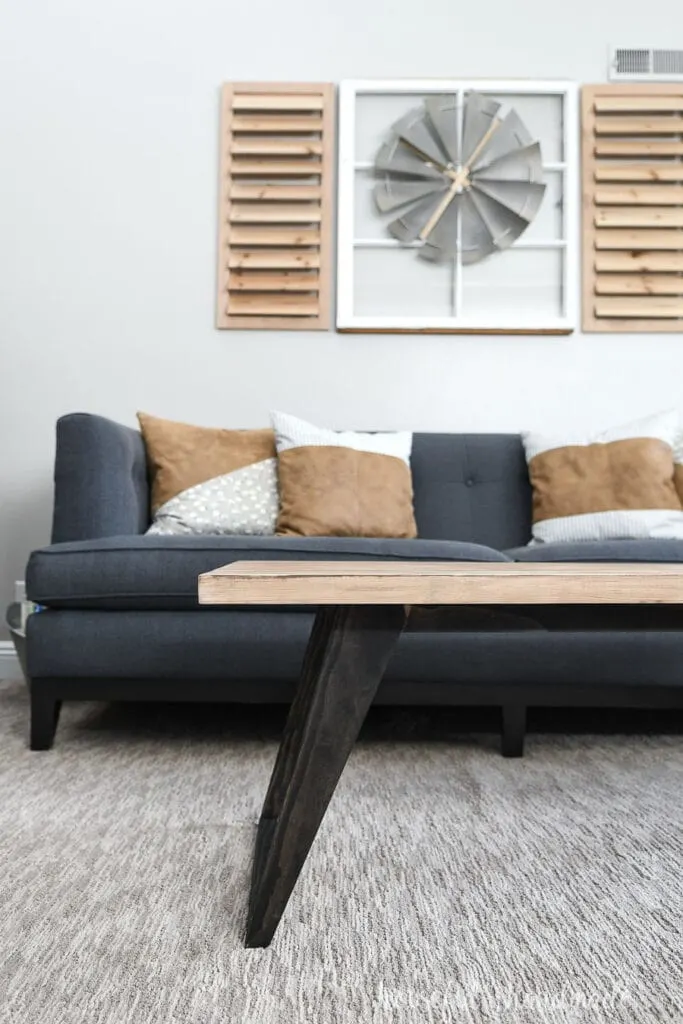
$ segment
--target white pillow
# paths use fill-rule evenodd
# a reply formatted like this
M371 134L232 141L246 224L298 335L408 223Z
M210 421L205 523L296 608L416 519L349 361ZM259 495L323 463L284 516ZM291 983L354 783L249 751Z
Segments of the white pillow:
M315 425L291 415L273 410L270 415L275 435L276 446L279 454L287 450L305 446L329 446L346 448L400 458L409 466L413 436L411 432L373 432L337 431Z

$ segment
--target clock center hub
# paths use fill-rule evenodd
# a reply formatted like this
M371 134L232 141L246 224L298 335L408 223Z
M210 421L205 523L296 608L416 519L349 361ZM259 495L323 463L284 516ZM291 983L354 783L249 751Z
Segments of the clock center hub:
M451 191L459 193L470 187L469 168L467 166L457 169L451 168L447 169L447 176L452 180Z

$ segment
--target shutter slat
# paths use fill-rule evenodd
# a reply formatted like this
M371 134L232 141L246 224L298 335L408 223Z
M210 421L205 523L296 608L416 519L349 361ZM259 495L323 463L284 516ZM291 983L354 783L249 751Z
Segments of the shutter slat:
M640 117L618 116L611 116L597 117L595 124L595 134L599 136L605 135L624 136L630 135L641 136L654 135L658 136L675 133L680 133L683 128L683 115L673 115L667 116L644 116Z
M595 141L595 155L605 157L636 157L665 156L683 156L683 142L674 140L654 141L647 141L633 140L631 141Z
M318 116L289 116L261 114L252 116L242 115L237 115L232 118L232 129L234 133L276 134L320 132L323 126L322 118Z
M230 236L233 244L238 245L251 246L255 245L296 247L301 246L317 246L320 242L320 233L319 228L243 226L230 226Z
M257 176L261 178L286 177L292 177L320 175L322 170L322 161L316 158L305 160L292 159L288 160L273 160L254 158L238 158L232 160L232 176L244 175Z
M610 206L596 210L595 223L596 227L644 227L648 228L667 227L683 227L683 207L657 207L647 206L625 207Z
M284 269L318 269L320 265L320 252L311 250L281 249L270 250L266 249L255 249L247 250L233 249L230 253L224 269L236 268L257 270Z
M290 201L309 201L320 200L322 196L322 189L320 185L303 184L299 185L255 184L236 182L229 187L229 199L235 200Z
M323 94L309 93L280 93L275 90L279 87L269 83L259 92L249 92L235 91L232 98L232 109L236 110L291 111L323 111L325 100Z
M669 319L683 317L683 298L665 298L643 297L641 298L601 298L595 302L595 315L599 317L614 318L632 318L645 319L654 318Z
M322 142L315 140L301 140L254 138L234 140L230 148L232 154L236 156L254 156L258 157L267 156L303 156L320 155L322 151Z
M667 204L676 205L683 203L683 187L673 184L671 185L648 185L628 187L623 186L601 185L597 186L594 191L594 200L596 204L615 205L663 205Z
M234 271L228 277L228 291L317 291L318 275L315 271L288 271L255 273L251 271L246 272Z
M302 223L317 222L321 220L322 212L319 204L311 203L311 204L232 203L230 210L230 218L232 222L253 223Z
M648 275L636 273L631 274L598 274L595 279L595 292L599 295L680 295L683 283L683 279L679 275L673 274Z
M595 234L595 249L649 249L674 250L683 249L683 232L676 230L622 229L624 230L596 229Z
M683 252L646 252L638 251L606 251L594 253L593 268L596 272L608 272L629 271L639 274L645 274L653 272L661 272L672 273L683 272Z
M674 113L683 111L683 99L674 96L640 95L617 95L613 96L602 96L595 98L594 109L597 113L638 112L644 111L648 112L663 111Z
M217 326L236 329L325 329L329 326L333 203L334 112L334 87L328 84L242 83L225 85L222 100L220 218Z
M318 296L273 293L254 293L232 292L229 301L231 310L235 315L262 316L277 316L284 315L307 316L316 316L318 312Z
M616 162L597 164L595 168L594 177L597 182L621 181L648 182L683 182L683 165L676 162L654 162L634 164Z

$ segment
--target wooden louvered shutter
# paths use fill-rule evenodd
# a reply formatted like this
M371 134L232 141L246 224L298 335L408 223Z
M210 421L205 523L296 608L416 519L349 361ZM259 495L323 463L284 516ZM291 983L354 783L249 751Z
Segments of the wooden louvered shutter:
M583 87L582 94L583 167L583 328L587 331L683 331L683 85L618 84Z
M217 321L218 328L259 329L326 329L329 325L333 194L334 116L334 85L328 84L230 83L222 91L219 254Z

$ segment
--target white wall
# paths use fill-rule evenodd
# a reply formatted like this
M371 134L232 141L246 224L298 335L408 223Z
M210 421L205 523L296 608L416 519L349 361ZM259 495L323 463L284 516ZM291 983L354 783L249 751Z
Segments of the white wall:
M11 581L22 576L27 552L49 539L54 420L65 411L91 410L133 425L136 409L207 425L262 426L272 405L335 426L461 430L509 430L600 426L679 403L683 366L683 340L676 336L575 336L561 339L218 332L213 328L218 86L227 79L338 81L350 77L555 77L587 82L605 80L607 44L683 45L683 28L674 39L668 26L680 24L680 5L668 0L653 6L622 0L595 0L457 3L452 0L337 0L254 0L237 5L229 0L0 0L0 609L11 596Z

